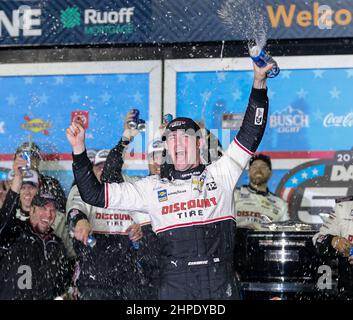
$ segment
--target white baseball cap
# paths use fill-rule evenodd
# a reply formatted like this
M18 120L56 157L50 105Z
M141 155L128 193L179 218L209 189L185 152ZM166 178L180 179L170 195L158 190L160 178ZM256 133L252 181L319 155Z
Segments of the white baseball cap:
M39 186L39 177L37 172L33 170L25 170L27 171L23 171L23 179L22 184L28 183L33 185L37 187ZM13 180L14 176L14 172L15 171L11 170L8 175L8 180Z
M165 148L165 144L161 139L157 138L158 139L155 139L149 144L148 149L148 155L150 155L155 152L162 152Z
M109 149L103 149L99 151L98 151L95 156L94 163L92 164L97 165L99 165L97 164L103 163L105 162L110 151Z
M95 157L97 153L97 150L95 149L88 149L87 151L87 155L89 159L92 162L90 163L94 163Z

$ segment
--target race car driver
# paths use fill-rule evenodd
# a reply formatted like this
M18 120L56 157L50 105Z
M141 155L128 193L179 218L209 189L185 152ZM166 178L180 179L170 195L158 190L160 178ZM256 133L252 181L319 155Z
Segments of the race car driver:
M236 214L237 216L237 227L252 229L260 229L262 225L275 222L286 221L290 219L288 212L288 206L286 202L268 190L268 184L272 171L271 158L263 154L256 154L249 160L249 173L250 183L241 187L236 189L234 193Z
M73 243L79 262L76 271L76 283L79 293L79 299L86 300L95 300L99 299L110 300L137 300L146 298L138 276L140 272L137 265L135 249L131 245L130 240L139 240L142 236L141 225L150 223L149 216L135 213L131 214L113 209L104 209L92 206L82 201L76 185L74 185L69 194L66 209L68 213L68 220L71 232L74 237ZM96 152L93 169L96 177L100 182L103 169L109 150L102 150ZM95 246L88 246L87 242L89 234L93 234L96 240Z
M272 65L261 68L254 65L254 83L242 126L223 157L206 167L200 163L200 127L190 118L176 118L168 124L165 134L168 155L171 159L170 168L166 177L150 176L133 183L126 182L101 185L94 175L86 154L84 141L85 131L80 124L73 122L66 131L67 137L73 149L73 169L78 188L84 201L98 207L113 208L131 211L140 211L150 214L154 232L158 235L161 247L159 299L235 299L239 298L234 269L234 246L235 222L233 193L235 185L247 163L261 141L266 125L268 106L266 83L266 73L271 69Z

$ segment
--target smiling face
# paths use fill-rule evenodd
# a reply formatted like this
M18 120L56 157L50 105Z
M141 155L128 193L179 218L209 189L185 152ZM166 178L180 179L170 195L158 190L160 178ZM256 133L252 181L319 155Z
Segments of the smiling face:
M261 160L255 160L251 165L249 169L249 175L251 184L256 185L260 185L267 184L267 183L271 176L272 172L267 163Z
M38 187L32 184L26 183L24 184L23 184L20 190L20 200L21 206L24 211L30 211L32 199L36 194L38 190Z
M56 215L56 208L53 202L48 202L46 205L42 206L32 206L30 212L30 223L35 231L41 234L45 234L49 231L51 226L54 222Z
M175 170L180 171L185 171L197 167L200 163L200 142L198 138L194 135L190 135L186 133L182 130L178 130L172 132L168 134L166 142L167 142L167 149L170 156L174 165Z

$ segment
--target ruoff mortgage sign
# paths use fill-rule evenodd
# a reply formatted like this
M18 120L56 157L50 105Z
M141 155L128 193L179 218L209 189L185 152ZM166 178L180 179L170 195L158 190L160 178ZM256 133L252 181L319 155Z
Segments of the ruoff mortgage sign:
M220 11L228 4L230 9L234 4L256 8L260 12L267 26L267 38L274 39L322 38L353 37L353 2L349 0L304 1L300 0L254 0L250 1L240 0L215 0L211 1L197 0L193 1L185 0L174 1L170 0L84 0L72 1L66 0L42 1L26 0L28 1L0 0L0 46L46 45L128 43L163 43L244 40L244 22L235 20L231 26L225 24L220 15ZM250 21L246 28L251 29L256 28ZM252 20L247 18L245 22Z

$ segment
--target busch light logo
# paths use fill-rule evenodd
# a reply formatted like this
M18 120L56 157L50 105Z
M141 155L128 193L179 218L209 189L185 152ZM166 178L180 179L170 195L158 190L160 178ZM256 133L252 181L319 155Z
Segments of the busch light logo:
M287 108L281 111L277 111L273 113L270 117L270 128L277 129L279 133L295 133L299 132L303 128L309 128L309 116L302 111L289 106Z
M326 115L323 121L323 126L326 127L352 127L353 125L353 112L347 113L349 114L338 116L334 115L334 113L330 113Z

